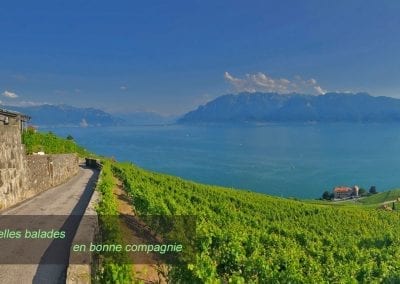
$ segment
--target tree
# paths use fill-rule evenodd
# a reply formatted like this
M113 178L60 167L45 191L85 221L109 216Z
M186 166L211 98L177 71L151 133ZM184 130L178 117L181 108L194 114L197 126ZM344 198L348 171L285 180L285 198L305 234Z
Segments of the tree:
M371 186L369 190L369 193L374 194L376 194L377 193L376 186Z
M392 205L392 209L393 211L396 210L395 202L393 202Z
M74 140L73 136L69 134L66 138L68 140Z
M359 196L361 196L365 195L366 191L364 188L360 188L359 190L359 194L358 192Z
M324 191L323 196L322 194L322 199L325 200L331 200L331 193L330 195L329 191Z

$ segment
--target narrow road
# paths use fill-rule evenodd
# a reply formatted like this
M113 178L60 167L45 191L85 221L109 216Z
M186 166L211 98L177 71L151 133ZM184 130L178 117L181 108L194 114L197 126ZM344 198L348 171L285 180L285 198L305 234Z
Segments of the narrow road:
M79 216L83 215L94 189L98 176L97 170L87 168L82 166L77 175L64 184L48 190L35 197L16 206L0 213L0 218L5 215L5 217L19 215L63 215L61 220L54 229L57 230L62 230L67 227L75 232L79 223ZM70 246L66 245L62 250L58 249L55 251L54 241L46 247L40 248L36 258L40 259L39 264L0 264L0 283L65 283L67 265L69 257ZM62 255L64 264L47 264L46 258L48 259L54 254ZM40 222L53 222L49 225L54 227L54 218L48 217L40 217ZM17 247L16 252L30 249L29 247ZM29 241L24 241L22 246L33 246ZM0 259L2 263L5 263L6 256L2 255ZM47 224L41 224L44 228ZM25 263L30 263L27 259ZM15 257L11 254L10 257Z

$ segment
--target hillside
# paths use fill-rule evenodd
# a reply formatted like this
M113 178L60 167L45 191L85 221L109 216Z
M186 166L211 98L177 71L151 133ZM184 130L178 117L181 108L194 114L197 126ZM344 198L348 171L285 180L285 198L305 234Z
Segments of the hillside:
M31 116L30 124L48 127L51 126L71 126L75 127L98 126L114 126L122 124L124 120L98 109L90 108L79 108L66 105L52 105L47 104L43 105L22 107L10 106L5 106L5 108L17 111L25 114Z
M91 153L82 147L78 145L71 139L66 139L59 137L54 134L50 132L46 133L41 132L37 132L32 129L28 129L27 131L23 132L22 137L22 142L25 146L27 154L31 154L35 152L43 152L47 154L56 154L73 153L77 153L81 157L90 157L95 155Z
M398 190L378 194L364 199L366 205L348 204L344 203L337 205L331 202L314 201L314 203L276 197L240 190L196 183L172 176L146 171L130 163L111 162L104 160L105 164L102 180L98 187L103 197L98 211L101 217L115 214L115 198L110 190L113 182L112 175L122 181L134 211L139 215L194 215L197 219L195 246L198 251L195 263L172 266L168 276L172 283L360 283L399 283L400 277L400 211L390 212L376 209L375 205L399 195ZM125 257L118 254L115 258L109 256L104 259L102 279L130 279L130 268L113 260ZM48 142L40 139L31 139L29 146L34 148L43 145L57 145L54 151L64 151L62 146L66 140L50 138ZM122 236L116 222L102 224L107 240L116 240ZM45 134L40 134L42 138L47 139ZM66 151L77 151L71 148Z
M0 106L3 108L23 113L31 117L30 125L31 124L42 127L82 127L105 126L120 126L143 125L166 124L174 123L177 117L172 115L168 116L159 114L154 112L141 112L109 113L99 109L91 108L83 108L66 105L55 105L45 104L43 105L19 107L21 106Z
M374 97L364 93L351 94L347 93L328 93L324 95L315 96L300 94L293 94L283 95L275 93L242 93L235 95L227 95L221 96L210 102L184 115L179 121L181 123L219 123L242 122L400 122L400 100L387 97Z
M384 192L383 192L366 197L359 200L362 204L374 204L374 205L397 200L399 197L400 199L400 189L394 189Z
M329 203L315 204L280 198L249 192L199 184L171 176L145 171L131 164L122 164L118 163L113 165L115 174L123 181L137 214L197 215L197 241L196 245L199 250L195 264L172 269L171 276L174 282L193 283L215 282L260 283L330 283L400 281L400 238L398 234L400 227L400 216L398 212L388 212L362 206L330 206Z

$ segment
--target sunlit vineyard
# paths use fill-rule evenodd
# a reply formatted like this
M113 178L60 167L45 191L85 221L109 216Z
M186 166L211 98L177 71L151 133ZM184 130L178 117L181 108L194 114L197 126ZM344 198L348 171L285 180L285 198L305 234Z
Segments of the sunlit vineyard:
M174 267L169 276L172 283L212 283L225 282L248 283L254 282L267 283L349 283L355 282L372 283L377 282L400 283L400 213L380 210L370 204L376 201L392 200L398 197L397 191L383 193L363 200L369 206L342 203L333 206L328 202L305 202L268 196L261 194L193 183L176 177L146 171L131 164L113 163L113 173L122 180L136 210L139 214L195 215L198 217L197 230L197 247L199 252L195 263ZM101 217L117 214L111 191L113 181L107 161L97 188L103 197L98 209L105 241L114 242L120 237L112 232L119 229L110 222L105 222ZM47 152L79 152L72 141L66 141L53 135L29 132L23 138L28 150L34 151L43 150ZM129 273L124 265L118 265L118 261L112 257L104 258L101 282L114 281L118 279L129 279Z
M113 166L114 174L122 180L136 210L139 214L193 214L198 216L197 231L197 247L199 252L195 263L173 268L170 276L174 283L227 282L248 283L252 282L271 283L348 283L360 281L365 283L378 282L398 283L400 279L400 216L398 212L389 212L363 207L329 206L322 204L312 204L243 191L199 184L171 176L146 171L131 164L117 164Z
M115 186L115 182L111 171L110 164L104 160L101 175L96 188L102 197L96 209L99 220L101 241L106 244L122 243L123 238L118 220L115 216L118 215L117 203L113 194L113 189ZM127 262L127 256L124 252L114 253L100 252L96 257L99 261L100 267L96 267L96 272L93 281L95 283L132 283L132 272L130 266L126 264Z

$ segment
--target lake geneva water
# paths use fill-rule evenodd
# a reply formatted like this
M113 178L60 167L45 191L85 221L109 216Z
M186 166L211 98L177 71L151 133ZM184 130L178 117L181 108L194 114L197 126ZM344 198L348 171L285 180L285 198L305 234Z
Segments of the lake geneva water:
M329 190L338 185L358 185L367 189L372 185L376 185L379 192L400 186L400 124L274 124L253 126L186 126L182 125L154 126L75 128L62 128L46 129L65 137L70 133L77 142L91 151L107 156L113 156L120 161L130 161L144 168L174 175L199 182L238 188L284 197L319 198L324 190Z

